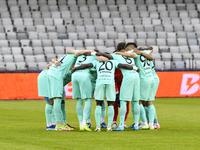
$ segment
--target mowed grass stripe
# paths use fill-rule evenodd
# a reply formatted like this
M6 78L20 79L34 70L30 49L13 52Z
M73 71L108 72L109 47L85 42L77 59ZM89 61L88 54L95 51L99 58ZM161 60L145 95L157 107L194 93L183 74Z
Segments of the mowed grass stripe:
M159 122L161 126L161 130L145 131L134 131L131 129L127 129L123 132L106 132L106 129L102 129L102 132L98 133L94 132L80 132L78 127L79 125L76 112L76 100L66 100L67 120L69 124L76 127L75 131L46 131L45 129L46 125L44 109L45 109L45 100L2 101L0 101L0 130L0 149L3 150L13 149L26 150L36 150L75 149L91 149L95 150L102 149L145 149L199 149L200 143L200 121L199 117L200 111L199 107L200 105L200 98L158 98L154 103L157 113ZM91 118L92 122L92 128L94 131L95 125L95 119L94 115L95 107L95 101L93 101ZM129 127L133 122L133 119L130 107L130 112L126 123ZM107 124L107 117L106 122ZM119 124L119 117L118 122Z

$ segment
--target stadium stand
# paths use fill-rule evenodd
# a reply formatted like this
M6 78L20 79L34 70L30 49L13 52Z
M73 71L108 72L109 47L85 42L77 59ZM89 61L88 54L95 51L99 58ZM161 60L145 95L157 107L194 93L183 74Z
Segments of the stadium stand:
M33 0L29 1L25 0L1 0L0 11L0 71L11 71L36 70L40 69L51 60L51 58L65 53L65 49L69 48L73 49L78 48L98 48L104 52L113 52L118 42L135 42L139 45L150 45L154 47L154 53L151 55L154 57L155 67L158 70L196 70L200 69L199 45L200 43L200 23L199 18L200 4L199 0L112 0Z

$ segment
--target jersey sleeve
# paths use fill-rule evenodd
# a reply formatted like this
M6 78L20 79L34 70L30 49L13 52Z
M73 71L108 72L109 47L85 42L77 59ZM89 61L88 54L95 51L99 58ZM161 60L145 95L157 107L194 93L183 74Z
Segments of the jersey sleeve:
M143 52L147 54L151 54L151 51L149 50L144 50Z
M97 68L96 67L97 60L93 60L95 61L92 61L93 67L93 68Z
M119 62L115 60L113 60L114 62L115 68L119 68L118 67Z

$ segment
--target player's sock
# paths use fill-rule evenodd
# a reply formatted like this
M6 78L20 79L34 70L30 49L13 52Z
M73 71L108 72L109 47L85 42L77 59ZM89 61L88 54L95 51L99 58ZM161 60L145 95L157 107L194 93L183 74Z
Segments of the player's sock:
M52 110L52 124L55 125L56 125L56 121L55 117L54 108Z
M157 114L156 114L156 108L155 108L155 113L154 113L154 124L160 124L158 123ZM155 106L154 106L155 107Z
M61 108L63 115L63 120L65 123L66 125L66 114L65 103L63 104L61 104Z
M85 102L85 104L83 112L83 120L87 120L89 118L91 110L92 99L86 99Z
M101 117L101 123L104 123L105 121L105 117Z
M149 114L149 124L150 122L153 123L154 119L155 109L154 105L150 105L148 106Z
M112 106L108 106L108 126L111 126L113 120L114 114L114 107Z
M52 125L52 112L53 106L48 104L46 104L45 111L46 118L47 126L48 127Z
M133 109L133 113L134 121L135 125L138 125L139 121L140 113L140 109L139 102L138 101L134 101L132 102L133 106L132 105Z
M124 122L126 111L126 105L127 101L122 101L121 99L120 104L120 124L124 124Z
M106 108L105 99L102 104L102 108L101 117L101 123L104 123L105 121L106 112Z
M81 128L82 125L82 121L79 121L79 125Z
M61 99L54 99L54 110L56 121L56 125L62 125L63 123L62 124L63 119L63 115L61 109Z
M77 99L77 102L76 109L79 122L83 120L83 107L82 109L83 104L83 100L81 99Z
M85 126L86 124L86 120L89 118L91 110L92 99L85 99L85 104L83 112L83 120L82 125Z
M102 110L101 106L96 106L95 113L96 126L100 126L100 122L101 112L101 108Z
M148 107L146 106L143 108L145 109L146 117L149 123L149 114Z
M87 123L91 123L91 120L89 119L88 118Z
M138 105L140 106L140 117L143 122L147 121L146 120L146 115L145 110L142 104Z

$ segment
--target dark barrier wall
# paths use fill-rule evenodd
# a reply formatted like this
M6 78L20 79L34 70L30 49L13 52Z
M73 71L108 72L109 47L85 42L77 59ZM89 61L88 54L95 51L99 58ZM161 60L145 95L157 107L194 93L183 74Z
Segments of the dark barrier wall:
M156 97L200 97L200 71L196 71L192 72L191 71L188 71L184 72L157 72L158 75L160 79L160 84L157 92ZM38 97L37 82L37 77L39 73L1 73L0 76L0 98L1 100L10 99L42 99L44 98ZM66 98L72 98L72 86L70 82L65 88L66 90Z

